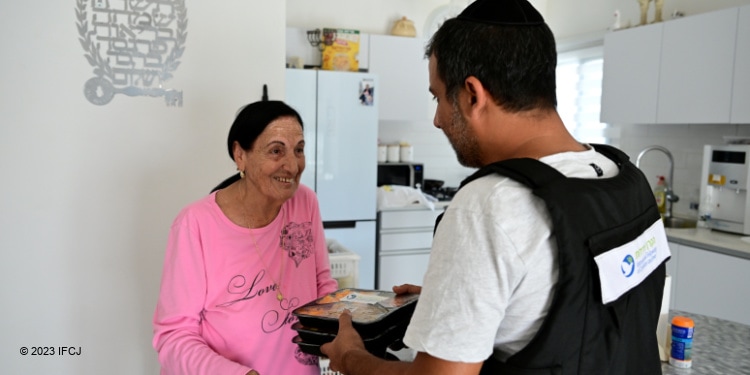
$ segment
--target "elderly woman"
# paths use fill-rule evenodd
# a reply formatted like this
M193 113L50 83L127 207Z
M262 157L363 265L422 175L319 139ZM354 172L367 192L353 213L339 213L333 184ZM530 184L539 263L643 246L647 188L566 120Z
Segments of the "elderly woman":
M296 320L292 313L295 308L337 289L337 283L331 276L323 229L316 197L312 190L299 183L305 164L302 120L295 110L280 101L263 101L247 105L238 114L229 132L228 151L240 172L222 183L207 196L189 205L180 212L172 225L166 252L160 294L153 322L154 332L153 344L158 353L163 374L246 374L277 375L320 374L317 358L303 353L291 342L296 333L290 327Z

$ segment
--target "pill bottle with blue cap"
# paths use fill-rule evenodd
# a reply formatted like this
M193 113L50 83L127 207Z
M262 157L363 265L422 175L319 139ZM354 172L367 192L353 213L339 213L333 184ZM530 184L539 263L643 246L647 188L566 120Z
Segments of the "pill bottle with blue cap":
M694 326L694 321L688 317L680 316L675 316L672 320L671 333L671 348L669 361L670 365L680 368L690 368L692 365L692 354Z

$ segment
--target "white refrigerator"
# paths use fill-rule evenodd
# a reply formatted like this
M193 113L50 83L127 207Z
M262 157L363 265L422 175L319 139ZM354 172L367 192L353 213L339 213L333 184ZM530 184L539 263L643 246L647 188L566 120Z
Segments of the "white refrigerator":
M377 142L378 122L377 78L374 74L315 70L286 69L286 102L300 113L304 124L306 163L301 182L315 190L318 198L326 237L334 239L348 249L355 252L360 256L358 271L359 288L374 289L375 284L376 244Z

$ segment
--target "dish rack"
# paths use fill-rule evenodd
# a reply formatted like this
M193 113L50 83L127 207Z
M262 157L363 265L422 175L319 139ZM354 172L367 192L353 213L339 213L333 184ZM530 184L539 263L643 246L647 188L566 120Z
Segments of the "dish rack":
M337 280L340 288L354 288L358 287L358 265L360 256L352 251L346 248L334 239L326 239L327 246L332 277Z
M319 361L320 373L322 375L342 375L340 372L334 371L329 368L330 362L329 358L323 357L319 357Z

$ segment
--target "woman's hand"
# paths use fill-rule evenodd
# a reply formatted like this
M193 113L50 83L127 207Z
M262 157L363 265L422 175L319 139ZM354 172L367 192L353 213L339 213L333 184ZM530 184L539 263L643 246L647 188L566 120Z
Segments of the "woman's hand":
M392 290L397 294L420 294L422 288L423 287L410 284L401 284L403 285L393 286Z

